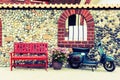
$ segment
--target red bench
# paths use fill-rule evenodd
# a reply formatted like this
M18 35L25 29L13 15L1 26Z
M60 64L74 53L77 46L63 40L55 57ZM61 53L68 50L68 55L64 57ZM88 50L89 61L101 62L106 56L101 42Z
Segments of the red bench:
M48 63L48 44L46 43L27 43L19 42L15 42L14 45L14 51L10 53L10 68L12 72L12 68L15 67L19 66L22 67L27 67L25 66L29 67L27 66L32 67L40 67L38 66L42 67L46 67L45 68L47 71ZM38 64L33 63L35 64L31 63L33 64L29 63L31 64L24 63L20 63L20 60L22 62L27 61L25 62L29 61L33 61L33 62L37 61L41 61L42 63L39 62L39 64L37 63Z

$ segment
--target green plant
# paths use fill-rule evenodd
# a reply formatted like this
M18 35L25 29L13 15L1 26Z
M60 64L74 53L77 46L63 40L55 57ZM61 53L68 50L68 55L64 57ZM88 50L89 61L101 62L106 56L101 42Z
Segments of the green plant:
M52 61L61 62L62 63L66 61L67 59L67 54L69 53L66 48L62 48L58 47L57 48L53 48L51 51L52 57Z

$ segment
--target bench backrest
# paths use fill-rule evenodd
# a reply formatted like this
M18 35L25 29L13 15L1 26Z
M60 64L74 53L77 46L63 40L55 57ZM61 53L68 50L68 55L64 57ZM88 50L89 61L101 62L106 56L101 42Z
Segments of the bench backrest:
M14 45L14 53L47 53L48 45L47 43L29 43L19 42L15 42Z

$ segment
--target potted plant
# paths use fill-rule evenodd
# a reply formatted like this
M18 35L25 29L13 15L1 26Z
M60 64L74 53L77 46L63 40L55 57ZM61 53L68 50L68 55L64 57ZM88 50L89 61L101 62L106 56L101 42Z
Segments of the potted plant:
M57 69L61 69L63 64L67 59L67 54L68 52L66 48L56 47L58 48L53 48L51 51L52 56L51 54L52 58L52 64L53 68L59 70Z

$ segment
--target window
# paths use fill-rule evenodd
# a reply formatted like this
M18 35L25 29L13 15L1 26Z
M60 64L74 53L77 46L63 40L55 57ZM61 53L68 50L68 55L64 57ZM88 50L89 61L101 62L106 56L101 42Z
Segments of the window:
M30 1L37 2L41 2L43 0L32 0Z
M25 1L23 0L16 0L19 1Z
M61 47L65 47L70 48L77 47L88 48L92 48L94 45L94 20L89 10L80 9L78 10L72 9L70 10L71 9L63 11L62 15L61 13L59 20L58 18L58 46Z
M30 0L31 2L41 4L39 3L44 4L42 3L48 4L49 2L49 0Z
M86 22L81 15L75 14L70 16L69 16L66 21L66 27L65 36L65 40L72 41L87 41L87 27Z
M33 2L39 2L46 1L50 1L48 0L30 0Z
M26 1L24 0L11 0L12 3L24 3Z
M20 1L26 1L24 0L12 0L13 2Z

